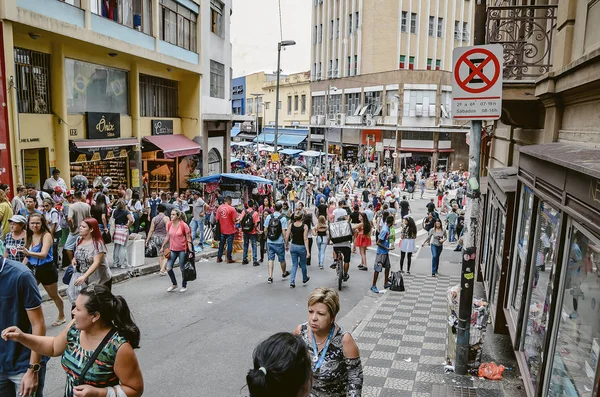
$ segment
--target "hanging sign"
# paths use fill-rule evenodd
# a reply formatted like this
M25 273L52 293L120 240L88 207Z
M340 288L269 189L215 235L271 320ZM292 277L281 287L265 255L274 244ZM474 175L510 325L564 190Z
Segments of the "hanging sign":
M105 139L120 138L120 113L109 113L87 112L86 122L87 130L87 139Z
M151 134L154 135L173 135L173 120L151 120L152 128Z
M479 46L454 48L453 53L452 90L452 115L453 119L470 120L495 120L500 118L502 111L502 81L503 59L503 47L499 44Z

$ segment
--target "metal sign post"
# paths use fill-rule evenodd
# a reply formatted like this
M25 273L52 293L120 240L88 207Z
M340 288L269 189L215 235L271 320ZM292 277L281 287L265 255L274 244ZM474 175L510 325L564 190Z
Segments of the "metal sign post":
M501 45L480 46L456 48L453 52L452 93L453 119L471 120L469 158L469 176L467 190L467 206L465 230L463 237L463 243L459 309L458 318L455 372L460 375L467 375L469 356L470 324L475 276L477 245L481 202L480 179L480 167L482 120L498 120L502 112L502 83L503 49Z

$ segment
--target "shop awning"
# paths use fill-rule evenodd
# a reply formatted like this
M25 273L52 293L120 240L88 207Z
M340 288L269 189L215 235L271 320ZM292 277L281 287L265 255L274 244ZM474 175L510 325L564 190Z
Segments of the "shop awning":
M272 185L273 183L271 180L260 177L247 174L237 173L224 173L220 174L216 174L198 178L190 179L189 182L208 183L219 182L224 180L229 181L251 182L254 183L268 184Z
M231 136L232 138L237 136L241 131L240 129L240 125L235 125L237 126L233 126L231 130Z
M413 152L430 153L434 153L436 149L430 148L402 148L401 146L400 151L403 152ZM449 153L454 152L454 149L439 149L438 152L441 153Z
M308 130L299 130L299 133L283 133L279 132L277 143L283 146L295 146L301 143L307 138L308 134ZM274 143L275 135L274 133L270 133L262 133L252 141L256 142L270 144Z
M169 159L191 155L200 154L201 148L197 143L182 135L174 134L176 135L160 135L144 137L144 140L155 146L164 153L164 157Z
M112 148L134 146L139 144L137 138L117 138L113 139L87 139L75 141L72 141L77 149L89 149Z
M295 155L302 152L302 150L292 149L282 149L284 150L280 150L279 153L289 155Z

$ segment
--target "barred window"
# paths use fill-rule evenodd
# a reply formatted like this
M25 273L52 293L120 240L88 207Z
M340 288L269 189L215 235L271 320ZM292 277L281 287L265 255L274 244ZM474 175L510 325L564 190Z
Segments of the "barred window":
M21 113L30 113L47 114L51 113L50 80L50 54L47 54L21 48L15 48L14 52L16 72L16 83L18 103L18 111Z
M178 82L173 80L166 79L148 75L140 74L139 82L140 84L140 113L141 117L178 117Z
M211 60L210 63L210 97L225 99L225 69L224 65L218 62Z

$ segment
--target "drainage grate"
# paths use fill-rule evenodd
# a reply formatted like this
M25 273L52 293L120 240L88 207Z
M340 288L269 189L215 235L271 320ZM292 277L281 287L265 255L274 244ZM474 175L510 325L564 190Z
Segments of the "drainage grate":
M436 385L432 385L432 390L431 397L477 397L477 388L469 387L452 386Z

